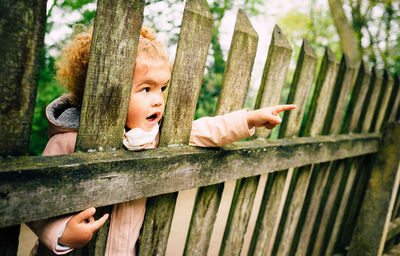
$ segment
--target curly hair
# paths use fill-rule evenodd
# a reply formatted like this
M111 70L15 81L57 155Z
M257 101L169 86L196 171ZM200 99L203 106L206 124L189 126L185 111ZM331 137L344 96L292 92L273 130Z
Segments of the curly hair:
M89 55L93 29L91 27L87 29L83 29L83 32L75 35L72 41L62 52L61 57L57 64L57 80L65 85L70 94L71 103L79 107L80 107L83 99L83 94L86 76L88 65ZM141 29L136 61L145 62L147 60L151 61L152 59L161 58L169 64L168 55L163 47L162 43L156 40L156 33L154 29L143 26Z

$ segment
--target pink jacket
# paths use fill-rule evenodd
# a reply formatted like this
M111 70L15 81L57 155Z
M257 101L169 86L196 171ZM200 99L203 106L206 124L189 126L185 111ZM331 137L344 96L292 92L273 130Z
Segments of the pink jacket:
M249 137L254 133L254 129L249 130L246 119L246 110L240 110L221 116L201 118L193 122L189 144L194 146L207 147L219 147ZM106 256L127 255L135 255L135 244L139 236L145 213L146 198L136 200L117 204L113 208L106 250ZM28 224L30 227L39 238L39 240L31 252L31 255L62 255L70 252L72 250L62 251L57 251L55 247L59 235L71 216L62 216L34 222ZM47 109L46 114L49 121L49 132L51 137L43 153L43 156L69 154L74 152L77 134L77 128L64 127L58 123L51 114L50 108L59 98L50 104ZM156 140L151 147L156 147L158 142Z

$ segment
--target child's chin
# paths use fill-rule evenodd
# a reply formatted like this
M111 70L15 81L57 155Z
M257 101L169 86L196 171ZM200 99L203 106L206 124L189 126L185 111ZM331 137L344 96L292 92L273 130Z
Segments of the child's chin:
M156 121L150 121L152 122L147 121L146 125L143 127L141 127L142 130L147 131L151 131L158 122Z

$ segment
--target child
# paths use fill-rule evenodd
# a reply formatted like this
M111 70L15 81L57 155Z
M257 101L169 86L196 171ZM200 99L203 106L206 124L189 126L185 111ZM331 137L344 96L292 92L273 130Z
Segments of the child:
M162 118L165 104L164 94L170 79L170 67L167 54L160 43L155 40L155 33L153 29L142 28L139 43L125 130L123 138L123 145L130 150L137 150L157 147L158 139L158 124ZM62 96L51 103L46 109L46 113L49 123L49 141L42 155L56 155L73 153L75 145L79 123L79 108L81 104L91 40L91 31L76 36L71 44L63 53L57 75L58 79L65 83L71 94ZM278 106L251 111L244 109L221 116L201 118L193 122L189 145L205 147L219 147L251 136L254 132L254 127L265 127L271 129L281 122L278 113L285 110L294 109L296 105L282 105ZM54 218L28 224L38 236L39 240L30 255L66 254L75 248L82 247L90 241L94 231L101 227L108 218L108 213L96 221L93 217L96 209L92 207L74 215ZM144 217L146 198L114 205L111 216L111 220L106 250L106 255L135 255L135 244L138 238Z

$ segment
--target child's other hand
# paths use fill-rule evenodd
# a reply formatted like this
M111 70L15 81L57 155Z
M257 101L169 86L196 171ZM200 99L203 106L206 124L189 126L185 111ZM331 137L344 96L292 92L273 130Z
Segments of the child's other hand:
M92 237L94 232L100 228L105 222L110 214L106 214L96 221L93 216L96 211L95 207L91 207L73 216L68 222L64 231L63 235L58 240L59 244L73 248L79 248L84 246L90 241Z
M251 129L254 127L265 127L269 129L272 129L277 125L282 122L282 121L278 114L283 111L294 109L296 108L296 105L292 104L288 105L279 105L272 107L268 107L252 111L248 111L247 114L247 121L249 129Z

